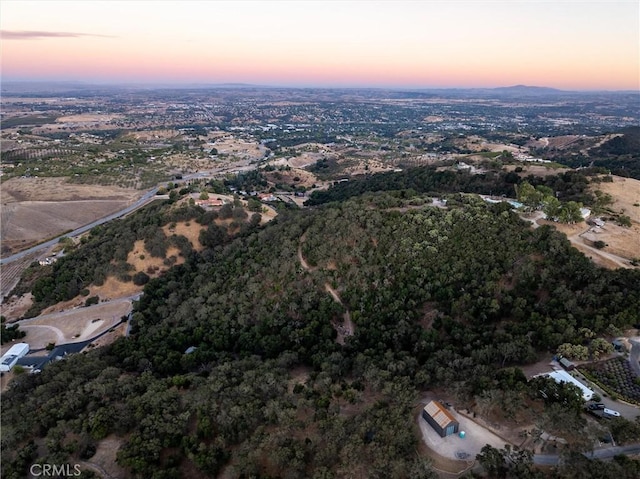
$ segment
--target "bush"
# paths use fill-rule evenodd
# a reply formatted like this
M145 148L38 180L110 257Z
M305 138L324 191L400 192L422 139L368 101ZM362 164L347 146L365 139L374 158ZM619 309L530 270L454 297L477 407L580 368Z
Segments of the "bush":
M132 279L134 284L140 286L144 285L149 282L150 278L145 272L141 271L135 274L134 274Z
M620 215L617 220L619 225L625 227L631 227L631 219L629 216L625 215Z
M99 296L90 296L85 302L85 307L86 307L100 303L99 302Z

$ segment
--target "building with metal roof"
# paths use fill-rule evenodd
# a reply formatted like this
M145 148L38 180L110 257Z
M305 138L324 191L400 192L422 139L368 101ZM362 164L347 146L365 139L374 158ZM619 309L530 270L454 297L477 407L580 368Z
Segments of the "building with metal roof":
M28 343L17 343L10 348L0 359L0 371L5 372L10 371L17 362L21 358L26 355L29 351L29 347Z
M587 401L591 400L595 393L594 391L589 388L572 376L566 371L562 370L558 370L545 374L559 383L567 383L572 384L576 386L581 390L583 399Z
M453 416L441 403L431 400L424 408L422 412L422 416L436 431L442 437L457 433L459 428L459 424Z

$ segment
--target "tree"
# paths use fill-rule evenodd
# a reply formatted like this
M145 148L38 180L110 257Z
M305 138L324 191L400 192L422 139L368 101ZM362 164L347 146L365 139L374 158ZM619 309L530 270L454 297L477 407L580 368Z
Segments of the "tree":
M557 351L560 355L571 359L580 360L587 360L589 356L589 350L586 346L580 345L576 345L569 343L563 343L558 347Z
M518 201L520 201L525 207L525 211L532 211L538 209L542 203L544 196L541 192L537 190L528 182L525 181L516 187Z
M571 224L583 221L581 210L582 205L574 201L569 201L561 206L560 210L558 214L558 221Z
M204 201L209 199L209 196L207 192L206 191L202 191L199 196L199 199Z
M608 341L602 338L596 338L591 341L589 347L590 351L594 359L598 359L602 355L611 354L614 349L612 344Z
M546 198L543 207L543 211L549 220L553 221L557 221L560 214L561 208L561 204L559 200L552 196Z

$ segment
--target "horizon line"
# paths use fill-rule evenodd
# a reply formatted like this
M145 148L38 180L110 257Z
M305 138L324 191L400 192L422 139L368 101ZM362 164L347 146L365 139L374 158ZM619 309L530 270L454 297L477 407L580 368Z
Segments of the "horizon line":
M82 80L32 79L4 79L0 78L0 88L5 84L53 84L75 86L124 87L181 88L199 88L234 87L274 89L280 88L285 89L313 89L336 90L481 90L514 89L521 88L545 90L549 92L579 93L596 92L629 92L640 93L640 89L615 89L600 88L586 89L570 89L558 88L541 85L518 84L495 86L423 86L391 85L386 86L362 85L325 85L317 84L311 85L267 84L240 82L211 82L159 81L155 82L147 81L104 81Z

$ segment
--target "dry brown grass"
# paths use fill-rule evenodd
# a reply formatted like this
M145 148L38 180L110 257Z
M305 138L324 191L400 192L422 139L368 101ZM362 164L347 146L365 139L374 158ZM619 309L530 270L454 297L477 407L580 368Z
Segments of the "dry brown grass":
M614 182L610 183L593 183L590 190L594 191L599 190L610 195L615 199L611 209L621 212L630 217L633 222L640 223L640 206L633 205L640 205L640 180L615 176L612 176Z
M0 197L2 202L1 221L1 233L4 249L14 251L26 248L33 244L81 226L120 210L133 202L141 194L137 190L108 186L70 184L63 178L13 178L1 184Z
M113 276L109 276L101 286L91 285L89 288L91 296L98 295L101 299L105 300L129 296L142 291L142 287L136 285L132 282L124 282L119 280Z
M308 188L318 181L314 174L302 169L296 168L292 168L291 170L285 171L278 171L264 172L265 177L269 182L299 186L304 186Z
M71 122L75 123L90 122L108 122L113 120L122 118L122 115L114 114L97 114L84 114L72 115L60 117L55 120L58 123L67 123Z
M264 157L267 148L257 142L250 142L232 137L217 139L213 145L217 149L218 154L229 155L240 159L253 160L260 159Z
M162 228L167 237L174 235L183 236L187 238L196 252L204 249L199 240L199 234L205 228L194 221L190 222L180 222L174 224L176 226L166 225Z
M525 165L520 165L523 169L520 175L523 177L530 175L545 177L546 176L554 176L565 172L570 170L570 168L555 168L538 164L529 164ZM519 165L507 165L503 168L507 171L512 171L516 169Z
M134 244L132 251L130 251L127 257L127 263L131 264L135 269L136 272L144 272L152 277L156 277L169 268L164 263L165 258L153 257L151 255L146 248L143 240L137 240ZM177 247L173 246L167 249L166 257L169 258L175 255L176 261L174 264L181 264L185 261L184 257L180 256L180 251Z
M22 201L62 201L85 200L108 200L133 201L140 196L141 191L113 186L92 185L68 183L67 178L56 177L46 178L19 178L15 177L3 182L0 191L0 199L3 204Z
M613 183L598 183L591 186L592 191L599 190L612 196L614 200L611 209L616 212L629 216L632 224L630 228L618 226L614 222L608 221L599 237L608 244L605 250L628 259L640 258L640 180L612 176Z

